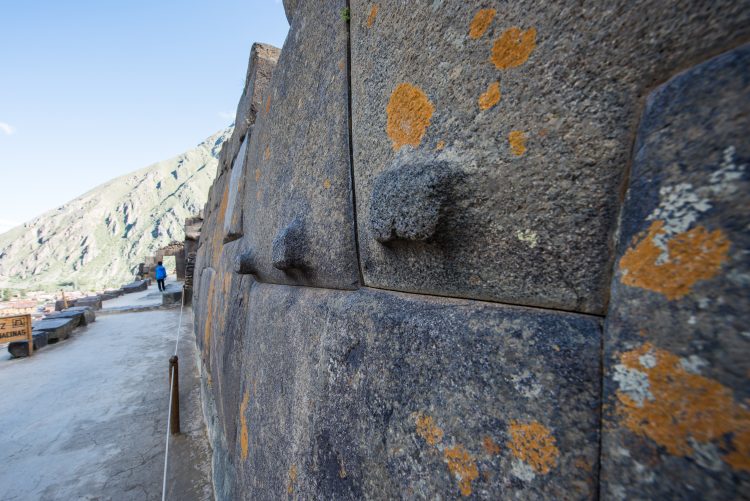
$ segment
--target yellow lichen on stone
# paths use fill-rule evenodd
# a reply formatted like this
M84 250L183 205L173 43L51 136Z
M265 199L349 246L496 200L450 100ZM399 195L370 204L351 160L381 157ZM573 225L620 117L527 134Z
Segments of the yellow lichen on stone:
M622 272L621 280L625 285L637 287L660 293L670 300L678 299L688 294L696 282L714 277L720 270L722 265L727 259L730 243L721 230L710 232L704 227L700 226L676 235L666 242L668 258L664 261L660 262L663 251L655 242L655 238L664 234L664 221L656 220L650 226L645 237L626 251L620 262L619 267Z
M260 169L256 169L255 172L255 179L256 183L258 182L261 176L261 172Z
M539 422L523 423L516 421L511 421L509 432L511 439L506 445L514 456L528 465L538 473L546 474L557 465L557 459L559 455L559 451L556 445L556 441L550 430Z
M525 143L526 143L526 136L524 132L519 130L514 130L509 133L508 139L512 153L517 156L523 155L527 150Z
M643 386L640 393L646 396L642 398L635 398L632 394L632 385L617 391L617 413L626 427L635 434L649 438L675 456L691 456L694 452L694 445L712 443L726 452L721 458L735 470L750 471L750 411L734 401L732 390L712 379L686 370L678 356L668 351L656 348L649 342L638 348L624 353L619 357L623 367L643 376L638 379Z
M469 35L471 39L478 39L486 32L490 25L496 14L496 9L482 9L477 12L470 24Z
M421 142L434 112L434 107L426 95L420 88L408 83L400 83L394 90L386 107L387 117L386 131L393 143L393 149L397 150L406 145L418 146Z
M241 423L240 432L240 442L242 459L246 461L248 454L249 442L249 438L247 421L246 414L249 403L249 393L246 389L240 408L240 419Z
M523 32L519 27L511 27L502 34L494 43L491 53L491 60L497 69L507 69L519 66L526 62L536 46L536 28L531 28Z
M436 145L436 150L439 151L444 149L446 144L444 140L439 140Z
M327 178L326 178L323 183L323 187L326 189L330 189L331 187L331 183L329 179Z
M496 105L500 101L501 95L500 90L500 86L499 82L493 82L484 93L482 93L478 99L478 105L481 110L486 110L491 108Z
M436 425L434 419L430 416L422 414L416 414L415 416L416 430L417 434L427 441L428 444L433 446L441 442L444 434L442 429Z
M264 160L266 160L266 161L270 159L271 152L270 150L270 146L266 146L265 150L264 151Z
M485 436L483 439L483 447L487 454L492 455L496 455L500 453L501 449L499 445L489 436Z
M465 497L471 495L472 491L472 481L478 478L479 474L475 460L461 444L458 444L453 447L447 448L443 451L444 459L447 462L449 471L458 481L461 494Z
M379 6L378 4L374 4L371 8L369 15L367 19L367 26L368 28L372 27L373 24L376 18L377 14L379 10Z
M296 465L292 465L288 472L288 479L287 492L290 496L294 491L294 485L296 482L298 474Z

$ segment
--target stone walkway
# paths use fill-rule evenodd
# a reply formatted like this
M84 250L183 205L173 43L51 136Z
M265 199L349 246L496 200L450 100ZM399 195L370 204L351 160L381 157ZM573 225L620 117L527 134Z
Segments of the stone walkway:
M0 408L0 500L159 500L161 496L168 399L167 369L169 356L173 353L179 314L178 309L101 316L91 325L77 329L69 339L47 347L30 358L16 359L0 358L0 379L3 389ZM192 332L192 310L185 309L180 345L180 371L182 434L170 442L168 500L211 500L213 496L210 480L210 452L201 411L194 336Z

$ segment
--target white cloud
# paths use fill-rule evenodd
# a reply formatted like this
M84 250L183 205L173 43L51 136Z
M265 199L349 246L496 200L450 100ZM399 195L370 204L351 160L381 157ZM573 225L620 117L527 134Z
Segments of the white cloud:
M6 135L10 135L14 133L16 129L9 124L4 122L0 122L0 131L4 132Z

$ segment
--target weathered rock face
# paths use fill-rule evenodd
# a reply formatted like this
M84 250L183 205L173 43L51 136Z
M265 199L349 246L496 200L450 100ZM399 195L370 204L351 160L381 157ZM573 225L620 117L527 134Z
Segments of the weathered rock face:
M353 0L352 5L352 94L353 160L362 269L365 285L414 292L465 297L602 314L606 306L611 262L611 239L642 94L703 54L725 47L727 33L747 30L747 2L690 3L690 8L678 9L675 2L599 2L582 8L569 2L516 1L501 10L480 9L478 2L417 2ZM401 205L382 188L385 178L407 178L417 165L454 171L454 176L435 184L418 182L416 191L404 179L390 188L409 187L410 206ZM385 205L398 212L402 224L419 226L425 213L440 208L428 234L398 234L385 243L381 238ZM432 199L435 189L450 194L438 204Z
M244 136L235 130L209 195L195 266L195 326L202 359L204 404L214 456L214 479L217 499L389 499L393 498L568 499L740 498L749 490L748 343L750 222L748 183L749 49L737 46L750 37L750 3L724 2L579 4L516 2L499 12L467 2L298 2L284 1L291 29L274 69L251 58L244 96L259 95L262 106L253 113L241 103L236 121L248 124Z
M747 198L750 191L750 144L746 138L750 125L750 46L746 45L680 74L650 94L637 137L627 199L622 213L611 307L607 320L605 346L607 414L604 436L603 486L612 498L684 499L701 492L701 499L737 499L750 493L750 384L750 347L748 289L750 282L750 205ZM653 481L679 474L680 482Z

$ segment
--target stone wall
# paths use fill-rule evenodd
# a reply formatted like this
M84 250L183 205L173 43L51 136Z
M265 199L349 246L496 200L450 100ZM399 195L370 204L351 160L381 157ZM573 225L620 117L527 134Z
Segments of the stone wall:
M745 136L750 120L750 2L514 2L498 7L486 2L285 1L290 28L283 50L254 44L233 137L225 145L206 207L195 265L194 307L217 499L485 498L489 499L736 499L750 493L750 259L750 143Z

